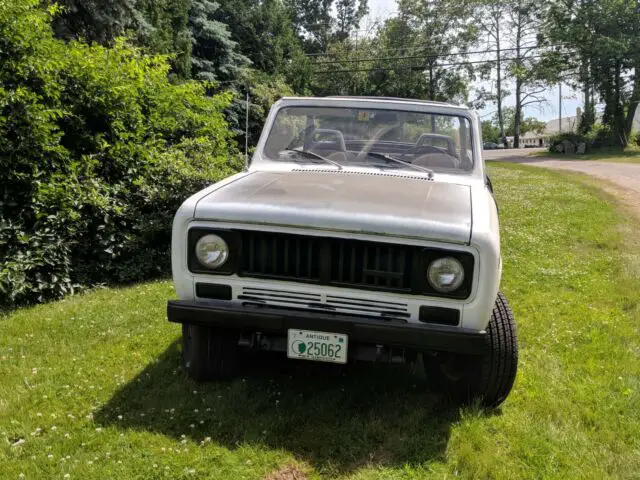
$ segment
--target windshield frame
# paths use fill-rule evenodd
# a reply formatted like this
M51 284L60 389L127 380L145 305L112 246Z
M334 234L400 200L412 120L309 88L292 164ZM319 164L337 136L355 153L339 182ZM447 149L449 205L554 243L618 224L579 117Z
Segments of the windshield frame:
M435 173L443 175L484 177L484 164L481 154L480 144L481 136L478 130L478 121L476 113L466 108L446 104L430 103L425 101L372 99L360 98L332 98L294 97L281 99L273 105L265 123L261 136L251 160L250 170L266 170L281 169L282 166L292 168L290 163L285 160L281 161L269 158L265 151L267 140L275 127L276 118L282 109L294 107L354 109L391 111L423 114L427 115L431 114L461 118L468 122L469 148L471 152L472 169L466 170L442 170ZM410 172L421 176L421 172L408 169L402 169L403 174ZM376 168L364 166L361 168Z

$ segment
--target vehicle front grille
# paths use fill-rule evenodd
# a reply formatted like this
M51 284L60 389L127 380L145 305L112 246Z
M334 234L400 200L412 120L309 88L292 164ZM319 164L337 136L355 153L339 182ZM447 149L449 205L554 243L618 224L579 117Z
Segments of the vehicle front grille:
M242 257L239 274L243 276L307 282L329 285L399 292L411 292L411 278L412 256L417 247L377 243L362 241L254 231L242 231Z
M258 287L243 287L238 299L246 303L298 309L302 308L351 315L364 315L386 317L398 317L405 318L410 316L407 303L400 301L394 301L358 298L344 295L328 295L324 296L319 293L311 293L294 290L288 290Z

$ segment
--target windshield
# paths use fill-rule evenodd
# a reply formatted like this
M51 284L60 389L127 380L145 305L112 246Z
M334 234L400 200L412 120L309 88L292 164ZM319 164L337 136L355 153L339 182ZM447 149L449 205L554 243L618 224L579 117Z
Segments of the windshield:
M473 168L471 128L469 120L462 116L392 110L333 107L311 107L297 106L280 109L265 144L264 156L267 160L332 165L336 167L364 166L386 169L420 170L428 172L465 173Z

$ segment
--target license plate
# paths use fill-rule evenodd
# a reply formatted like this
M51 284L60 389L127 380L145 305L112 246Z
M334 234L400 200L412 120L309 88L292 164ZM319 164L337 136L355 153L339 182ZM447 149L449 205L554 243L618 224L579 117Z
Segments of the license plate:
M324 332L288 329L288 339L287 356L291 358L343 364L347 363L348 336L344 334L340 334Z

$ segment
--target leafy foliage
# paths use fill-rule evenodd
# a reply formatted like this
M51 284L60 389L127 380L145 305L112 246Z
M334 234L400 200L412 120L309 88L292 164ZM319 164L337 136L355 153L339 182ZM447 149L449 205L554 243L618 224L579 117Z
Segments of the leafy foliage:
M249 64L249 59L239 53L237 42L233 40L227 25L215 19L215 15L219 8L219 4L211 0L193 0L189 18L189 23L191 31L193 46L193 78L211 81L218 80L236 80L242 69Z
M191 72L191 55L192 51L191 38L189 27L189 12L192 0L137 0L136 8L139 13L136 28L136 40L139 45L144 47L153 53L171 55L170 61L173 71L180 77L189 79Z
M368 12L368 0L284 0L287 9L295 32L298 36L303 46L304 51L308 53L318 53L327 51L331 43L343 41L350 37L354 30L358 29L361 21Z
M280 0L266 0L258 2L254 0L218 0L219 7L214 15L216 19L228 26L232 37L238 44L239 52L250 60L253 68L268 74L282 74L286 72L291 62L298 60L302 53L301 44L295 35L288 11Z
M191 66L191 39L188 27L188 17L191 0L45 0L51 4L58 4L61 8L57 15L52 19L55 33L58 37L66 40L79 39L108 46L113 45L117 38L129 33L139 46L144 47L153 53L172 55L170 60L173 72L183 78L189 78Z
M580 129L586 133L595 123L595 104L598 97L604 102L603 123L611 128L611 138L619 147L629 144L635 111L640 103L640 51L637 46L640 42L640 11L637 0L608 0L569 2L561 0L554 0L551 4L545 33L551 41L565 46L557 55L563 60L565 75L583 89L586 106Z
M171 220L177 207L190 193L236 169L238 160L223 113L232 98L227 94L206 97L203 85L192 82L172 85L167 78L170 67L165 57L147 56L119 39L112 48L72 41L66 43L54 38L50 23L55 8L41 9L38 0L21 0L0 5L0 259L1 303L8 304L59 297L81 285L138 280L167 271Z
M493 122L489 120L485 121L482 121L481 125L482 131L483 142L487 142L500 143L500 138L501 136L499 127L495 126Z
M52 5L56 4L63 8L53 19L54 30L59 37L67 39L81 38L91 42L96 42L102 44L109 44L124 33L127 28L133 28L137 22L144 23L136 6L136 0L60 0L48 2Z

